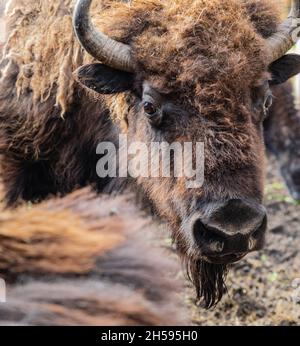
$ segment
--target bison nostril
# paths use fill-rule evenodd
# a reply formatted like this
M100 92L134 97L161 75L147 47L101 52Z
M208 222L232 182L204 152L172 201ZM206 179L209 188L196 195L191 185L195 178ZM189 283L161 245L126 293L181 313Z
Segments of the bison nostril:
M248 246L250 251L254 249L256 247L257 241L251 236L248 242Z
M250 239L252 238L255 242L256 241L260 238L261 238L262 234L263 234L267 227L267 217L265 214L265 216L260 224L253 232Z
M217 253L221 253L224 251L225 245L225 241L224 236L221 231L205 225L199 220L197 220L194 225L193 230L195 240L198 246L208 251L208 252Z
M221 253L223 252L225 244L223 241L216 241L212 243L209 246L212 252Z

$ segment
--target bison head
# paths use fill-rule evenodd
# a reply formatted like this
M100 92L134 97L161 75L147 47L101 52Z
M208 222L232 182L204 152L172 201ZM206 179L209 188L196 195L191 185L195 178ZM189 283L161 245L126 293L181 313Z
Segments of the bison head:
M264 187L264 148L262 125L272 103L271 86L285 81L299 71L300 59L294 55L284 55L293 44L295 21L299 16L300 1L294 1L292 11L288 19L278 28L277 18L271 5L261 1L205 0L166 1L161 0L147 1L138 0L128 4L116 3L103 11L102 20L103 32L98 31L91 21L89 14L91 0L79 0L74 15L74 28L77 36L84 49L100 62L83 66L75 72L78 82L97 93L109 95L106 100L124 126L130 141L142 141L149 147L152 142L183 143L204 142L205 163L204 168L205 180L202 187L188 189L185 178L172 176L168 178L137 178L137 183L153 203L159 215L166 219L171 226L174 240L200 296L204 297L207 308L219 301L225 289L224 280L227 265L239 260L251 251L258 250L263 246L267 223L266 211L262 204Z

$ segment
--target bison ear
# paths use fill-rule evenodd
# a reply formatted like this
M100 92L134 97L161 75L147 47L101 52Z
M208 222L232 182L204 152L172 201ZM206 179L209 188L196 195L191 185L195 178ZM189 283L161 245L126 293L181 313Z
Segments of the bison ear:
M77 81L84 86L100 94L111 94L123 92L131 89L133 85L134 77L132 73L122 71L114 69L105 65L99 63L95 63L82 66L74 72L74 76Z
M300 55L294 54L287 54L289 55L285 55L271 64L269 67L269 71L270 71L272 75L272 79L270 81L270 85L277 85L285 82L292 77L300 73Z

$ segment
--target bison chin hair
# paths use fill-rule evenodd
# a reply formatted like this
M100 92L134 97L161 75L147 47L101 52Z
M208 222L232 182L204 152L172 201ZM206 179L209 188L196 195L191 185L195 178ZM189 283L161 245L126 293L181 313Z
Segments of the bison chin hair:
M199 301L201 307L208 309L215 307L220 301L225 293L227 293L227 289L225 281L228 271L228 266L226 265L209 263L202 259L188 259L184 261L187 274L189 279L193 284L196 290L197 298Z
M197 299L201 307L208 309L215 307L222 299L223 295L227 293L226 279L229 265L225 264L215 264L207 262L204 258L201 258L201 255L198 250L190 249L181 233L173 231L172 236L173 243L182 261L187 277L195 287Z

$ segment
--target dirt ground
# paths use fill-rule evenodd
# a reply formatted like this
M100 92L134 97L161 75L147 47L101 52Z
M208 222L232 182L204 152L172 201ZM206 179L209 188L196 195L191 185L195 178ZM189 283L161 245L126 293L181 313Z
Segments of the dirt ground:
M228 279L228 293L214 310L206 311L195 305L191 288L187 288L186 299L191 308L192 320L192 325L300 325L300 205L290 198L280 177L275 164L270 160L268 176L268 184L266 190L266 203L269 215L269 229L264 250L247 256L243 261L234 265L230 272Z

